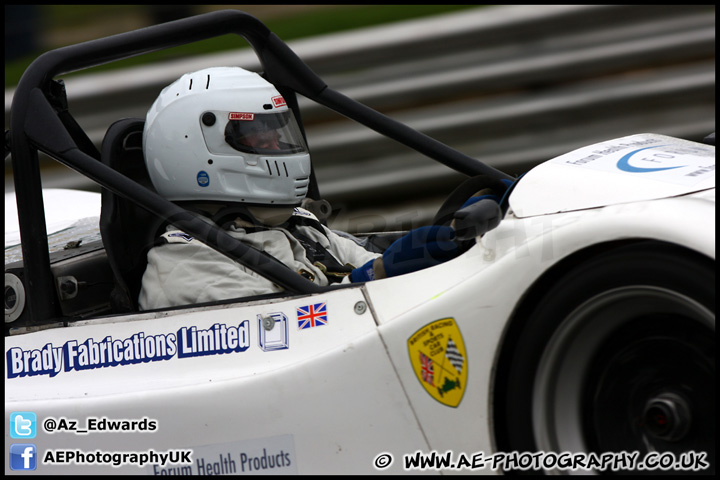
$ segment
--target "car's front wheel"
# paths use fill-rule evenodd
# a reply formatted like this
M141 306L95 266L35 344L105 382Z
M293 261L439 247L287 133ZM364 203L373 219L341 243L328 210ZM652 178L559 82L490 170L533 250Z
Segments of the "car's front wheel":
M645 242L614 249L583 262L552 282L533 303L517 313L521 316L508 338L512 341L502 352L497 372L494 405L498 448L503 451L573 453L615 454L604 458L627 459L626 463L608 464L607 473L635 469L642 460L650 461L648 473L714 473L715 449L715 277L713 260L664 244ZM574 473L562 464L559 473ZM637 454L636 463L630 461Z

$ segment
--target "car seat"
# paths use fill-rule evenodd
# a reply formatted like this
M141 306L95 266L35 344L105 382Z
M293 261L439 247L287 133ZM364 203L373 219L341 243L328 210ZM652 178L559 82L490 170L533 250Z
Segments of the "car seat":
M103 187L101 193L100 233L114 278L114 287L111 293L111 307L115 313L124 313L138 310L138 297L140 292L142 276L147 264L147 252L152 246L165 222L147 210ZM154 191L143 157L142 140L144 120L136 118L126 118L115 122L108 129L102 143L101 152L101 162L137 182L143 187Z

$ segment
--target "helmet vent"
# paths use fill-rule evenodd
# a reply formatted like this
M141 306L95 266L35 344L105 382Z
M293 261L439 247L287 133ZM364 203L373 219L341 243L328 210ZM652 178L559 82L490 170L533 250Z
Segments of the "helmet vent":
M193 80L191 77L189 80L189 85L188 90L192 90L193 86ZM209 89L210 77L210 75L207 75L206 87L206 90Z
M270 176L278 176L278 177L282 176L279 161L275 160L272 165L269 160L265 158L266 165ZM288 169L285 162L280 162L282 164L285 177L289 177ZM274 170L273 168L274 165Z
M301 198L306 196L309 183L309 177L303 177L295 179L295 185L296 197Z

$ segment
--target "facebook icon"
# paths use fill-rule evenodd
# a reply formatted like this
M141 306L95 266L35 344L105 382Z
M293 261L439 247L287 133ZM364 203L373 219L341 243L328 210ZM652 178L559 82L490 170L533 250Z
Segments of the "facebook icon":
M36 446L33 444L14 444L10 446L10 470L36 470L37 465L36 454Z

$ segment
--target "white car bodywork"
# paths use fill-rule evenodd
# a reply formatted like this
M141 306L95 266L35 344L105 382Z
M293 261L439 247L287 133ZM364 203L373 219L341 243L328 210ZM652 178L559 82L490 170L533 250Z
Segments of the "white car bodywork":
M544 163L527 173L510 195L510 210L499 226L485 235L464 255L428 270L315 295L101 318L6 338L5 418L6 446L11 442L9 418L12 412L35 412L38 434L33 440L39 456L36 473L119 473L124 474L201 473L403 473L403 455L430 451L489 455L496 451L492 430L492 380L498 353L508 322L524 294L549 268L578 251L597 244L624 239L655 239L677 244L715 259L715 147L648 134L592 145ZM62 450L93 452L166 452L173 449L193 450L193 464L107 465L41 463ZM77 421L80 429L93 419L156 421L151 431L77 433L64 430L49 434L42 429L46 419ZM436 383L444 376L451 380L443 393L426 388L418 364L418 352L434 358ZM312 328L299 329L299 309L324 303L325 321ZM461 358L456 367L439 363L451 337ZM375 466L379 454L390 454L395 459L386 469ZM465 473L491 472L487 469L461 469ZM164 356L147 350L165 348ZM206 333L205 348L197 346ZM642 171L649 166L666 170Z

